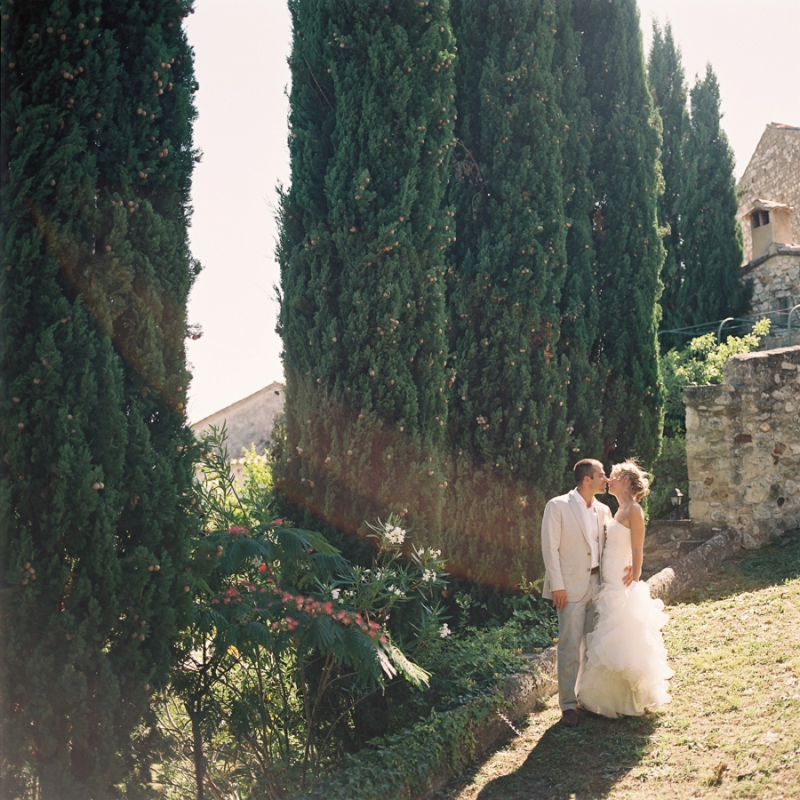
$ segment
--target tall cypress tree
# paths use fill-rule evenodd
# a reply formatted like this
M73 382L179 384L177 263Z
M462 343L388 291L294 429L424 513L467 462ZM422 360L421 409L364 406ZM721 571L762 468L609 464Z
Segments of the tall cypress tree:
M448 307L455 379L450 428L454 450L454 489L447 521L447 552L450 568L489 583L514 584L540 572L536 531L546 499L560 488L566 457L566 383L559 357L559 304L566 266L566 231L560 145L564 122L556 100L556 82L553 72L555 2L520 0L461 0L452 6L459 53L457 72L459 111L455 173L450 185L458 238L450 253L454 264Z
M680 232L685 265L684 276L678 295L678 310L675 321L682 327L744 314L750 301L747 292L739 283L738 274L743 252L741 229L736 218L737 208L734 172L734 158L726 136L720 125L720 96L718 82L709 64L704 79L697 81L691 92L691 119L684 149L684 171L682 187Z
M171 1L111 3L96 0L3 2L0 191L3 247L0 274L0 419L0 605L2 609L2 795L19 796L36 781L40 798L106 798L135 764L132 730L147 715L151 691L163 683L171 663L171 647L187 603L184 570L191 523L186 496L192 481L189 432L183 410L188 379L184 355L187 295L196 270L187 243L193 81L192 58L180 24L189 6Z
M593 188L589 175L591 152L591 109L580 64L580 36L572 24L572 0L563 0L557 4L556 33L554 59L557 99L564 118L560 136L567 240L567 273L559 307L561 314L561 334L558 344L561 369L566 373L569 447L565 488L572 485L571 469L575 462L586 457L594 457L603 452L602 400L607 371L591 356L599 318L599 294L596 290L597 272L592 239Z
M580 57L592 114L592 146L590 173L594 191L593 232L597 291L600 297L599 321L591 359L608 372L602 401L604 441L601 456L613 461L636 454L648 464L658 451L661 422L661 390L659 382L657 330L660 312L657 302L661 288L659 277L664 256L657 223L656 207L661 185L658 165L660 126L646 80L636 0L575 0L574 23L583 36Z
M680 52L674 42L671 27L668 23L663 31L654 21L652 42L648 65L648 78L654 101L662 120L661 162L665 189L658 202L658 220L664 235L665 257L662 273L663 291L660 302L663 315L660 327L664 330L680 327L682 321L680 291L684 270L679 226L683 185L683 154L684 140L688 127L687 92ZM680 337L661 337L661 348L683 343Z
M280 332L283 338L287 389L286 411L287 453L278 475L278 488L305 514L350 533L367 532L363 521L396 511L422 541L438 528L445 480L441 452L447 418L444 294L444 249L453 236L453 223L443 204L455 116L452 71L454 48L447 3L368 4L358 0L296 0L290 3L294 27L290 124L291 186L282 199Z

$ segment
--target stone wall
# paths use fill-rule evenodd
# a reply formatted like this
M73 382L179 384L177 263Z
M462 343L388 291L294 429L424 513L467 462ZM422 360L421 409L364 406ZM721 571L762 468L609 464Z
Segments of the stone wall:
M644 542L643 557L642 579L647 580L652 576L676 562L708 540L716 533L716 529L706 523L693 520L657 520L648 525Z
M740 271L740 278L753 281L753 294L751 304L751 313L766 313L779 308L790 309L800 301L800 246L774 248L775 252L751 262ZM794 325L798 325L798 321L795 317Z
M766 128L747 167L737 185L739 196L738 217L741 222L745 213L750 210L758 198L778 202L794 207L792 213L792 243L800 244L800 127L770 123ZM752 241L750 223L745 220L742 224L744 242L744 258L746 262L752 260Z
M775 350L734 356L727 361L723 370L723 385L685 387L687 464L690 484L689 515L693 521L716 528L731 527L741 532L743 547L757 547L785 531L800 528L800 349L800 345Z

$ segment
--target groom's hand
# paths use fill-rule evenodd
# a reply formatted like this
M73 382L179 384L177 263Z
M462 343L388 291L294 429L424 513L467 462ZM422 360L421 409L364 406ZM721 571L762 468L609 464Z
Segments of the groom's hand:
M560 610L565 608L567 604L567 594L565 590L554 590L552 593L552 599L553 605L555 609Z
M633 570L632 565L627 565L624 571L623 578L623 582L626 587L631 585L634 581L633 576Z

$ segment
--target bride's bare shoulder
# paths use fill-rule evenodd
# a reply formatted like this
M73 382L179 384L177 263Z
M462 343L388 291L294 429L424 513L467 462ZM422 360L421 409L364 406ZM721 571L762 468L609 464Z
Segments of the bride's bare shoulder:
M628 528L635 526L639 523L644 524L644 513L642 507L635 501L624 506L620 506L614 518L614 520L622 524Z

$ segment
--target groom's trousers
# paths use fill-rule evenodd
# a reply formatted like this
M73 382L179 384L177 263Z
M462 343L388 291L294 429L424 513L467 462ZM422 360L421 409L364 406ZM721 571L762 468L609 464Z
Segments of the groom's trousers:
M595 601L600 590L599 574L595 573L591 577L585 594L580 600L566 603L566 607L557 611L559 632L559 639L557 647L559 704L562 710L573 709L577 706L577 687L580 671L585 659L586 636L594 628L596 612Z

